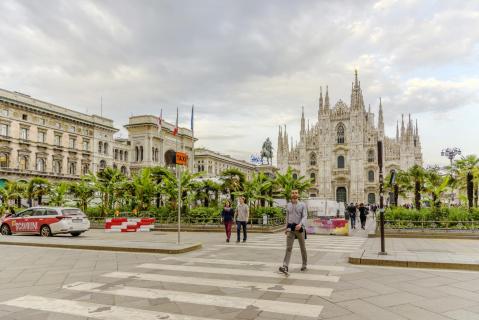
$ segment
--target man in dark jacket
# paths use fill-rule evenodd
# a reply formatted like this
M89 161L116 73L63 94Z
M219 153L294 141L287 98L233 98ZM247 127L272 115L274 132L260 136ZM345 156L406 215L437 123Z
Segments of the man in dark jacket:
M351 204L347 207L348 214L349 212L349 216L351 223L351 228L354 229L355 229L356 223L356 207L353 203L349 203Z

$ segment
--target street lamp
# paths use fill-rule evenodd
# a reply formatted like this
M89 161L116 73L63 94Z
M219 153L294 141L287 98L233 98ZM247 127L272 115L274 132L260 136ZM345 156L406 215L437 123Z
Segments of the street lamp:
M441 156L447 156L445 157L449 158L451 167L451 178L452 176L452 171L453 159L454 159L456 155L461 155L461 151L460 149L456 147L450 148L449 147L447 148L442 150L441 152ZM454 190L452 187L451 194L451 198L449 202L449 208L454 198Z
M457 155L461 155L461 151L459 148L455 147L451 148L447 148L442 150L441 152L441 156L445 156L448 158L449 158L451 166L452 166L452 162L455 156Z

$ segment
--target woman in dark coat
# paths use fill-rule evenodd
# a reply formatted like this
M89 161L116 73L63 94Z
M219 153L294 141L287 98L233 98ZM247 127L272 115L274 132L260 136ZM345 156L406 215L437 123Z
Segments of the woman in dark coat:
M359 210L360 216L361 228L364 229L365 229L367 215L368 213L368 208L365 207L363 203L360 203L358 210Z
M235 209L231 208L231 204L229 200L227 200L221 213L222 220L225 226L226 237L226 242L230 242L231 231L232 223L233 225L234 214L234 210Z

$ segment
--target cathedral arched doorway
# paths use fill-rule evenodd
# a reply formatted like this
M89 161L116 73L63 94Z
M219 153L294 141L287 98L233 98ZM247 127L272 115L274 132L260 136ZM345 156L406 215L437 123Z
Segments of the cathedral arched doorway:
M166 151L165 155L164 156L165 160L165 164L168 166L172 166L175 165L176 161L176 153L175 151L170 149L171 150Z
M368 204L375 204L376 202L375 194L373 193L369 193L368 196Z
M336 201L339 202L347 203L347 192L345 187L338 187L336 190Z

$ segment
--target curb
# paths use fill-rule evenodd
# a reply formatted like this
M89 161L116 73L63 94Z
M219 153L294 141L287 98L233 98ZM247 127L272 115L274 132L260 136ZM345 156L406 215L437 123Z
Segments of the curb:
M364 250L361 250L350 255L348 259L350 264L362 265L385 266L397 267L414 268L442 269L457 270L479 271L479 264L458 263L444 262L422 261L412 261L396 259L383 259L363 258Z
M103 251L123 252L138 253L145 253L168 254L179 254L193 251L202 248L202 244L198 242L181 248L176 249L168 248L149 248L127 247L108 246L94 245L86 245L64 244L41 243L27 242L20 242L4 241L0 241L0 245L24 246L35 247L57 248L70 249L90 250Z

